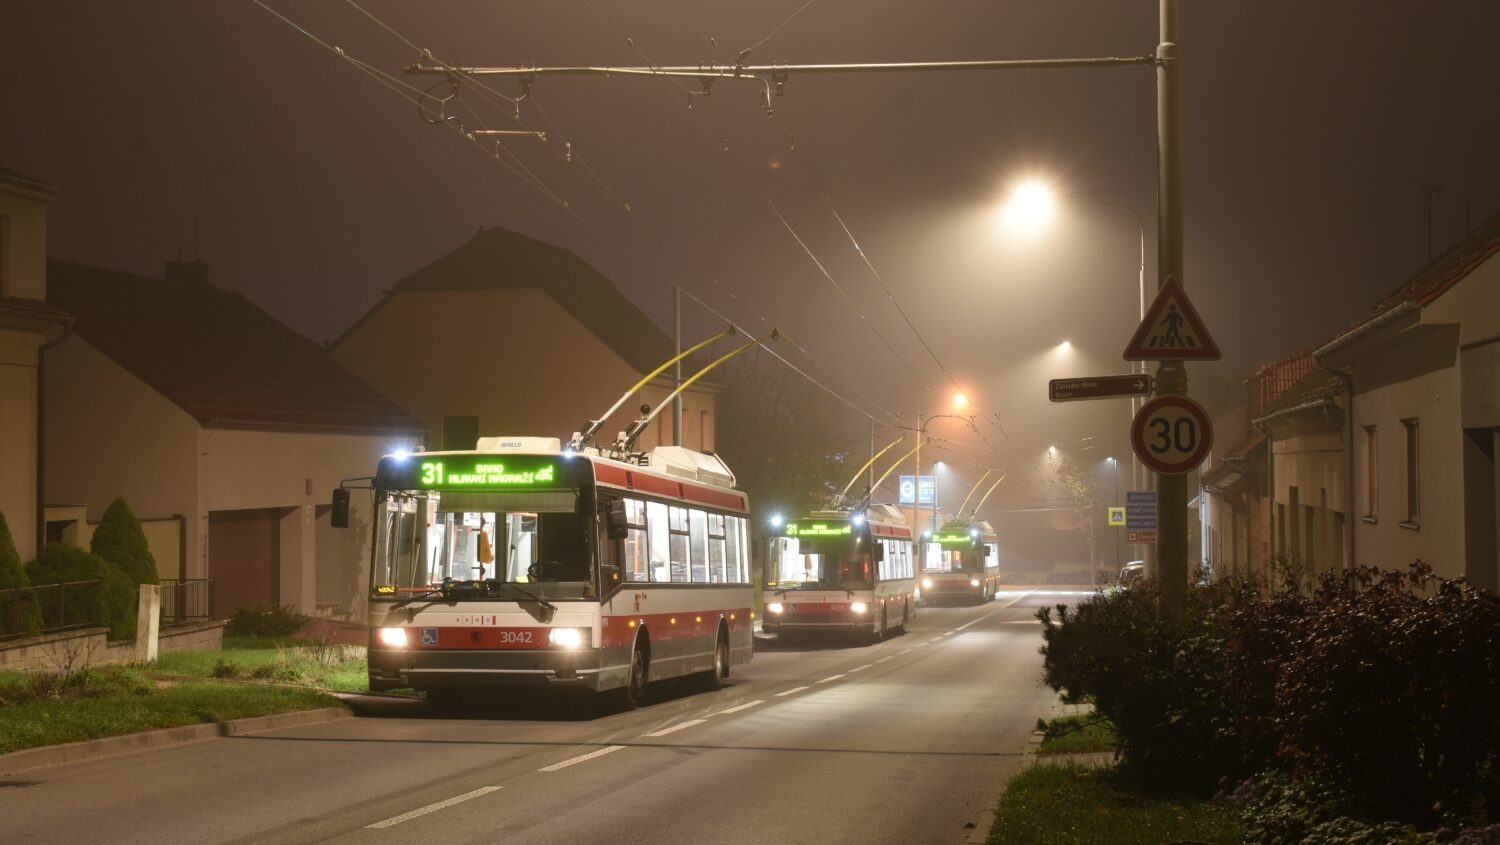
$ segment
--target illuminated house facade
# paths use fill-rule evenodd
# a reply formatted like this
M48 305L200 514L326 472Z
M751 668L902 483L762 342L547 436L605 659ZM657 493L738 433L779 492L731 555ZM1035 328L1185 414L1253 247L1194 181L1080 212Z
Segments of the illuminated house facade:
M58 191L53 186L0 167L0 513L4 514L22 561L34 558L41 531L39 492L39 465L41 368L46 346L60 340L66 330L66 315L46 302L46 237L47 207Z
M165 280L55 261L48 263L48 301L73 315L72 337L46 354L46 501L58 513L70 505L93 523L118 494L146 521L178 520L181 535L173 554L155 550L163 578L213 579L213 615L223 617L238 607L278 604L355 619L363 618L370 521L370 498L355 495L350 531L329 526L329 494L344 479L371 475L382 453L422 442L422 424L331 360L321 347L288 329L239 294L209 285L206 266L198 262L169 262Z
M334 360L420 418L432 434L430 448L471 448L479 436L546 436L564 439L610 406L626 389L674 355L670 338L606 278L573 253L505 229L485 229L456 250L397 282L375 307L343 334L330 348ZM684 392L682 445L701 452L714 452L715 389L696 384ZM667 378L659 378L601 427L596 439L607 444L638 415L641 402L655 407L672 388ZM643 450L672 443L670 411L662 412L636 442ZM684 378L694 370L684 364ZM729 340L717 347L727 352Z

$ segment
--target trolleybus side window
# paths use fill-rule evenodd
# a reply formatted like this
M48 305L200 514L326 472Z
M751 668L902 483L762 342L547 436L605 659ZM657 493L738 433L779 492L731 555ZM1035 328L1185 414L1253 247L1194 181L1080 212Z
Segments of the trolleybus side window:
M725 516L721 514L707 514L708 541L708 557L709 581L713 583L726 583L726 559Z
M686 583L690 581L689 568L690 564L689 547L688 510L684 508L668 506L669 518L670 562L670 581L674 583Z
M744 519L739 517L726 517L728 534L726 546L727 554L728 580L733 583L749 583L748 539Z
M642 582L649 580L649 564L650 558L648 553L646 503L640 500L625 499L626 521L628 526L627 537L624 544L626 577L629 581Z
M707 549L707 515L703 511L694 509L689 511L691 564L691 580L695 583L709 583L709 571Z
M647 502L648 539L650 563L649 580L653 582L667 582L671 580L669 573L670 547L670 537L668 525L668 506L658 502Z

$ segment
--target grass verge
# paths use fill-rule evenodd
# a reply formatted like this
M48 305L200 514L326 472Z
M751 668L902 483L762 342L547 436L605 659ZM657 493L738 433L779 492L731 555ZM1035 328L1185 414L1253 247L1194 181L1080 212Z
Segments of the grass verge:
M1051 720L1044 726L1044 738L1037 751L1038 755L1074 754L1113 751L1118 744L1118 737L1111 722L1099 716L1066 716Z
M355 692L365 691L369 688L365 646L319 645L307 641L284 639L226 638L222 652L175 652L161 655L156 664L157 671L168 674L239 680L260 680Z
M1243 831L1237 814L1229 808L1193 799L1155 796L1119 781L1113 768L1094 768L1040 763L1023 770L1009 782L987 841L989 845L1159 845L1164 842L1191 841L1214 845L1240 843Z
M101 667L80 671L67 676L0 673L0 753L164 728L343 705L338 700L309 690L224 684L210 681L178 683L160 690L148 675L137 668Z

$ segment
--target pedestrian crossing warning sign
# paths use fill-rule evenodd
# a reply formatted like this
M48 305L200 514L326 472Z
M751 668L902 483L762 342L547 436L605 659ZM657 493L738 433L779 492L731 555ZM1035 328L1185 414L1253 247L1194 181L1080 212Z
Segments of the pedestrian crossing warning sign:
M1175 276L1168 276L1124 352L1123 359L1131 361L1168 360L1219 360L1221 353Z

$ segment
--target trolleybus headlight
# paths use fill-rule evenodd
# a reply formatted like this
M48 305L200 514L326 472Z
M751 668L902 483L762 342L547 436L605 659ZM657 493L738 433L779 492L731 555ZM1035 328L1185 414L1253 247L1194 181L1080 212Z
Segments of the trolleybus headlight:
M969 583L971 587L979 587L980 583L979 579L971 579Z
M586 644L587 640L584 630L576 628L555 628L550 630L549 641L552 646L567 649L578 649Z
M925 589L931 589L933 586L933 582L931 578L922 578L922 587Z
M380 629L379 638L381 644L393 648L403 648L407 646L408 642L406 631L404 628L392 628L389 627Z
M766 607L767 611L774 614L781 614L784 610L783 604L778 602L771 602Z
M868 608L867 604L864 602L853 602L850 606L851 611L857 614L861 614L866 612Z

